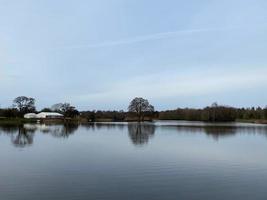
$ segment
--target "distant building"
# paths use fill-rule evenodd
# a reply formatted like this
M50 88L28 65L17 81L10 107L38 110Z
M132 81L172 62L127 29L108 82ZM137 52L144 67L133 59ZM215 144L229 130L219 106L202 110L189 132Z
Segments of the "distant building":
M28 113L24 115L24 118L29 119L60 119L65 117L62 114L54 112L42 112L37 114L33 113Z
M42 112L37 114L37 118L42 119L47 119L45 118L52 119L59 119L64 117L62 114L54 112Z
M28 113L24 115L24 118L29 119L36 119L37 118L37 114L33 113Z

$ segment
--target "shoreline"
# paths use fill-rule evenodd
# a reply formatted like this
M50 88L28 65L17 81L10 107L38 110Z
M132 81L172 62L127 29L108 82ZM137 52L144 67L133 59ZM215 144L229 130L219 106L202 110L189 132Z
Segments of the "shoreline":
M261 124L266 124L267 126L267 120L261 119L251 119L249 120L237 119L236 122L242 123L246 123Z
M61 124L76 123L84 123L89 122L87 123L98 122L138 122L135 120L130 120L114 121L111 119L98 119L94 121L88 121L88 120L83 118L77 119L71 119L67 118L62 120L62 119L44 119L40 121L38 119L34 119L16 118L0 118L0 125L22 125L26 123L33 123L31 124L40 123L57 123ZM244 123L261 124L266 124L267 126L267 120L259 119L250 119L246 120L240 119L239 119L230 122ZM224 123L222 122L202 121L201 121L199 122L216 123ZM194 122L193 120L175 120L176 121L183 121ZM165 119L161 121L173 121L173 120ZM150 122L154 120L149 120L147 121ZM157 120L159 119L154 119Z

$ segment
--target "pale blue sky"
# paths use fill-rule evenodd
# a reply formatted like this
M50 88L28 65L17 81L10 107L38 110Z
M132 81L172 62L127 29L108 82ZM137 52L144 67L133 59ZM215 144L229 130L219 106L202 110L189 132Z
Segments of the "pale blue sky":
M236 106L267 106L267 0L129 0L0 0L0 107L10 106L15 97L21 95L28 95L36 98L38 108L46 107L59 102L70 102L82 110L93 109L126 109L130 100L136 96L142 96L148 99L158 110L182 107L202 107L210 104L215 101L224 104Z

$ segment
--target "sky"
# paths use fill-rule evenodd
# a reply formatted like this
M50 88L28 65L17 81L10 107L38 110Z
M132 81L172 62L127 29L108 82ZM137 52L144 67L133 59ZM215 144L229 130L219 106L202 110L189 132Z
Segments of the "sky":
M80 110L126 110L131 99L135 97L145 97L157 110L174 109L180 107L203 107L216 102L220 104L239 107L262 106L267 106L267 0L125 0L0 0L0 107L7 107L12 105L12 101L15 97L23 95L35 98L38 109L62 102L69 102L74 105Z

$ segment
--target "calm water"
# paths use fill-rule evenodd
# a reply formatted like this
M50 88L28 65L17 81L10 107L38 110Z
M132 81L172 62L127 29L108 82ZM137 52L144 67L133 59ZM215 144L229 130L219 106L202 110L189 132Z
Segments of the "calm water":
M170 121L166 122L145 123L141 125L121 123L107 124L90 124L77 126L45 125L34 125L26 124L21 127L10 126L0 127L0 200L70 200L106 199L110 200L127 199L157 199L161 200L176 199L190 199L213 200L219 199L256 200L267 200L267 126L244 124L208 124L197 122L180 122Z

